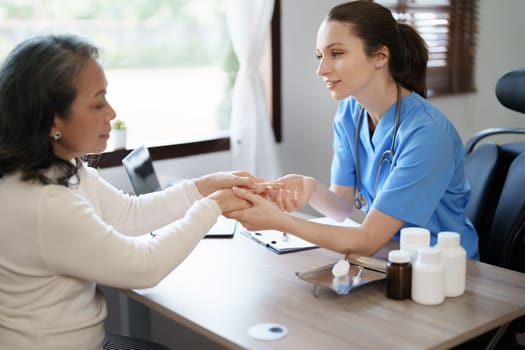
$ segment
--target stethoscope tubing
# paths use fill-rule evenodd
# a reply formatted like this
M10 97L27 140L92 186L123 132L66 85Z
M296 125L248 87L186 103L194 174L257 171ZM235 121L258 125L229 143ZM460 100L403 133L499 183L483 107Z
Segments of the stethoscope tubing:
M354 199L354 207L359 210L362 209L366 211L368 206L368 201L361 191L361 182L359 158L359 136L364 116L364 108L361 107L356 129L354 144L356 167L356 185ZM386 162L391 164L393 160L395 143L400 122L401 96L401 85L397 83L396 111L395 112L395 121L390 148L382 153L379 161L374 188L374 198L376 194L378 181L382 166ZM386 159L390 156L390 160Z

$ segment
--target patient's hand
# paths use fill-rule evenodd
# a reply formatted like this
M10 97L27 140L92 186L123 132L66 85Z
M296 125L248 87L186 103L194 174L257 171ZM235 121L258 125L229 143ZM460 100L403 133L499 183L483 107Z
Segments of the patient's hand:
M281 186L279 189L268 192L267 198L272 200L283 210L290 212L303 207L308 203L317 188L317 181L315 178L294 174L290 174L276 180L275 183L279 183Z

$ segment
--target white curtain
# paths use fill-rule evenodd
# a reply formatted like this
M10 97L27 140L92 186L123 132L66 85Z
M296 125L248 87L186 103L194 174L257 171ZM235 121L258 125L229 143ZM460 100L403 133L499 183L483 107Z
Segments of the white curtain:
M231 122L231 137L232 165L234 169L245 170L269 180L282 176L280 168L276 145L266 104L265 94L261 77L258 70L259 63L263 52L266 36L270 26L274 5L274 0L227 0L227 20L234 49L240 65L233 92Z

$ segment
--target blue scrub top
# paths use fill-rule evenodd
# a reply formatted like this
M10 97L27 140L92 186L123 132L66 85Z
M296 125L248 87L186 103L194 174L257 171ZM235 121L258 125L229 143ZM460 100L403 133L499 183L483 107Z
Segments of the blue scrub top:
M358 146L361 180L361 191L368 201L369 209L373 208L405 222L404 227L415 226L428 228L431 233L431 246L436 243L438 233L442 231L452 231L460 233L462 246L466 249L468 258L479 260L478 236L470 220L466 217L465 210L470 194L470 187L464 175L464 147L456 129L444 114L428 101L413 91L409 96L403 97L401 102L400 121L395 144L392 165L386 163L379 167L379 161L383 153L390 149L394 127L396 103L392 105L379 122L371 138L366 110L359 134ZM333 123L334 133L334 154L331 170L331 184L356 187L355 154L355 135L361 107L352 96L340 101ZM393 237L399 240L399 232Z

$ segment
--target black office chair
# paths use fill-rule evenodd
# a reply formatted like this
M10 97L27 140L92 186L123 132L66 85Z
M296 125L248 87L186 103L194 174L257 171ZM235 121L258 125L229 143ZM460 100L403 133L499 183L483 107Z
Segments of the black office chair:
M468 141L466 146L465 173L471 184L471 199L466 209L467 214L475 226L479 236L481 261L518 271L525 272L525 174L523 166L525 159L525 141L497 144L493 142L485 143L476 148L477 143L490 136L504 134L525 134L525 128L491 128L479 132ZM500 103L510 109L520 112L525 114L525 67L507 72L499 79L496 85L496 95Z
M118 335L107 335L104 341L103 350L169 350L169 348L159 344L139 339Z
M476 147L479 142L490 136L505 134L525 134L525 128L513 128L502 127L482 130L471 138L466 144L465 173L471 185L471 198L466 209L467 216L471 219L479 235L480 261L525 273L525 140L520 142L504 143L485 142ZM495 90L497 98L502 105L512 110L525 114L525 67L507 72L498 79ZM497 332L495 337L488 347L493 346L503 337L497 348L510 349L520 348L516 344L514 338L516 332L521 333L525 332L525 317L513 321L505 332ZM467 344L457 348L466 349L471 349ZM474 342L474 348L479 345Z
M150 338L149 331L140 332L134 324L130 323L130 332L133 333L133 337L120 335L120 328L122 320L120 319L119 292L115 289L100 285L96 286L103 293L107 303L108 316L105 321L105 328L106 336L103 345L103 350L170 350L169 348L161 344L145 340ZM128 303L127 305L129 313L141 318L139 325L143 323L145 327L149 327L150 320L149 313L145 315L133 309L136 304Z

